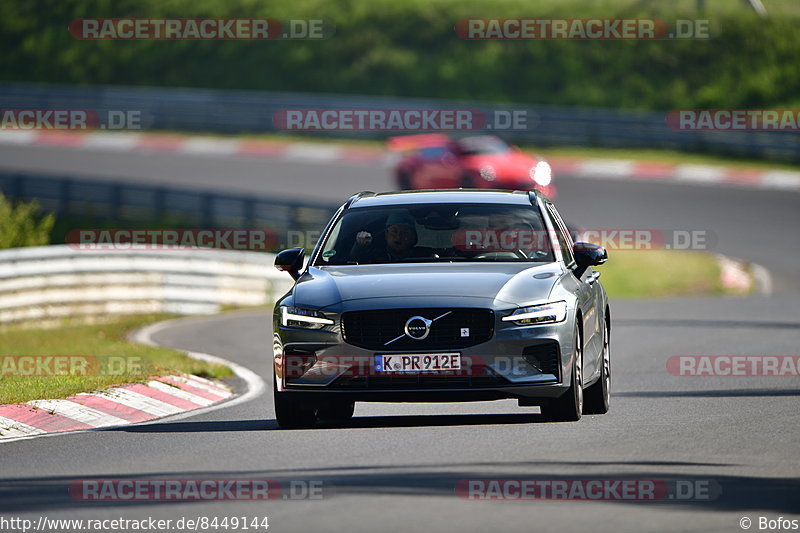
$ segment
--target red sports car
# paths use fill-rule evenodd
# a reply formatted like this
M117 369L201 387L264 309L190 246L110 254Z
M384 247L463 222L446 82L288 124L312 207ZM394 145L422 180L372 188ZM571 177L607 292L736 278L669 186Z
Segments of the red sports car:
M551 167L543 158L530 156L495 136L472 136L455 139L443 134L422 134L389 138L388 145L389 150L403 154L394 169L398 189L481 188L523 190L538 189L552 199L556 196L556 190L552 183Z

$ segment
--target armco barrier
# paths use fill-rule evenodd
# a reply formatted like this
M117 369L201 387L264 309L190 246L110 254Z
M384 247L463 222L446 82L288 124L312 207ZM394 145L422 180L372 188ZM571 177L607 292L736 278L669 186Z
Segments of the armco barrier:
M46 320L77 316L101 316L113 314L150 313L206 314L217 312L221 306L255 306L268 304L286 292L293 283L291 277L273 268L275 254L224 250L78 250L65 245L13 249L0 251L0 323Z
M560 145L655 148L727 154L793 161L800 161L800 136L793 132L728 132L671 130L665 121L668 109L660 112L517 104L495 104L484 102L374 96L151 87L103 86L87 87L4 82L0 84L0 101L5 109L90 109L102 114L110 110L139 111L142 129L235 133L276 131L273 118L279 110L293 109L478 109L489 116L496 111L524 111L527 118L527 129L499 132L510 140L544 146ZM326 136L369 138L383 138L389 135L386 131L349 132L345 131L327 131Z
M70 229L90 229L93 224L116 223L123 227L151 223L163 228L242 229L271 231L278 239L277 245L295 246L285 238L289 231L317 231L323 228L338 206L334 205L244 194L233 194L103 180L83 179L67 176L4 171L0 170L0 191L10 200L29 200L36 199L44 212L53 212L59 217L89 226L76 226Z

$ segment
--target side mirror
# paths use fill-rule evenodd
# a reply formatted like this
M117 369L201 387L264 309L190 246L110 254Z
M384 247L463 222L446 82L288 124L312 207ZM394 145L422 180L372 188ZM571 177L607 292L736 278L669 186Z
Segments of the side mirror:
M602 246L591 243L582 242L578 242L573 245L573 253L578 269L581 274L590 266L595 266L600 265L606 262L608 258L607 250Z
M301 247L283 250L277 254L275 261L275 267L279 270L289 273L295 280L299 278L299 272L303 265L305 249Z

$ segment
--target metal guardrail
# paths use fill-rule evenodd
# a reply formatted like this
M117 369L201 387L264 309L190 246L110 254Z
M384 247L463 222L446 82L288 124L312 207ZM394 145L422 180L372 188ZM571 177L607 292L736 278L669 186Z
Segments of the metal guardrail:
M64 245L0 250L0 323L35 321L40 322L64 317L161 312L184 314L206 314L218 312L221 306L259 306L276 300L290 288L293 282L290 276L273 268L274 254L251 252L211 250L77 250Z
M90 224L132 224L152 223L167 227L214 229L258 229L269 230L278 236L286 236L289 231L301 232L322 230L338 206L247 195L228 195L215 192L132 184L122 182L80 179L70 177L38 174L0 172L0 190L9 200L26 200L37 199L45 212L54 212L60 218L72 221L86 221Z
M524 130L509 130L501 133L510 140L543 146L564 145L614 147L656 148L738 155L800 162L800 136L792 132L736 132L680 131L670 129L665 122L666 113L592 108L502 104L466 101L327 94L312 94L200 89L110 86L80 87L76 86L6 83L0 84L0 107L8 109L92 109L101 113L111 110L135 110L141 112L141 124L144 129L218 132L231 133L276 131L272 118L277 111L289 109L474 109L490 114L497 110L517 110L526 112L528 128ZM372 131L362 132L330 131L323 135L356 138L384 138L388 132Z

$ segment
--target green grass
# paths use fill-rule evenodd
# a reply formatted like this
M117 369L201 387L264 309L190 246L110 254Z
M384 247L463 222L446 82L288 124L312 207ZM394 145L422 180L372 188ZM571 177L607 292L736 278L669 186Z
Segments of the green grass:
M12 364L17 367L18 361L4 356L13 355L61 355L96 356L101 371L96 371L97 366L91 364L85 375L31 376L8 375L14 372L0 373L0 404L15 403L39 399L63 398L80 392L89 392L120 384L145 382L150 376L174 373L188 373L211 378L220 378L233 375L228 367L194 360L175 350L134 344L127 341L126 336L129 332L150 323L170 318L170 315L142 315L116 318L109 322L100 324L65 324L55 328L8 327L0 331L0 365L4 368ZM110 366L111 361L126 363L127 368L122 369Z
M713 255L702 252L665 250L622 250L609 252L609 261L604 265L594 268L601 273L601 281L610 297L635 298L685 296L720 295L730 292L722 287L720 280L720 268L716 259Z
M792 108L800 105L800 32L796 31L800 17L800 3L795 0L763 0L771 17L762 20L740 0L705 0L701 11L696 0L564 0L545 2L522 0L368 0L271 2L202 0L107 0L103 2L47 2L48 9L39 9L35 2L4 2L0 26L0 80L89 85L113 84L446 98L483 101L661 110L689 108ZM190 40L86 41L73 38L66 28L72 19L102 16L111 18L144 17L154 18L197 17L266 17L278 19L325 19L336 26L336 33L327 40L224 41ZM465 41L455 34L454 23L463 18L521 18L658 18L670 23L678 19L709 19L712 31L709 39L574 41Z

